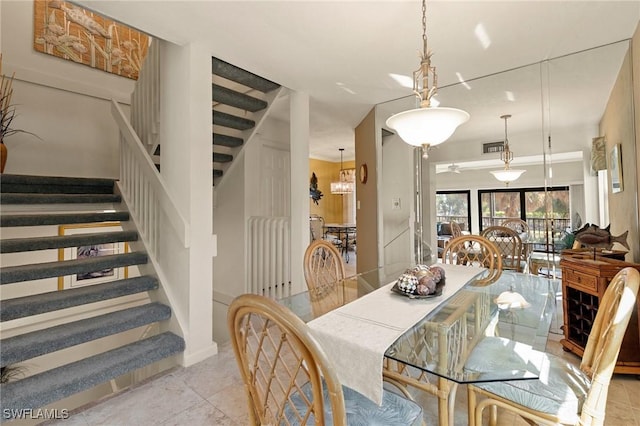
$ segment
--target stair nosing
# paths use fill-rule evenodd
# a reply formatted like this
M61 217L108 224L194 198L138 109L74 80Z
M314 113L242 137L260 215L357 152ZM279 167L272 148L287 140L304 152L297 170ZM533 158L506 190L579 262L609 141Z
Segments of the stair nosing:
M117 211L115 212L72 213L67 213L61 214L57 213L37 214L4 214L0 215L0 227L38 226L51 225L61 225L81 223L94 223L120 221L128 221L130 217L129 211Z
M70 308L83 305L140 293L157 289L160 285L155 277L145 275L137 277L123 279L87 286L26 296L10 299L0 300L0 321L4 322L26 317Z
M104 269L125 267L142 264L148 262L148 255L143 252L131 252L111 255L68 260L38 263L4 267L0 268L0 285L3 285L46 278L56 277L96 271Z
M80 245L91 245L134 241L138 240L138 233L135 231L117 231L113 232L82 234L78 234L58 236L37 237L2 239L0 242L0 253L11 253L53 249L61 248L76 247Z

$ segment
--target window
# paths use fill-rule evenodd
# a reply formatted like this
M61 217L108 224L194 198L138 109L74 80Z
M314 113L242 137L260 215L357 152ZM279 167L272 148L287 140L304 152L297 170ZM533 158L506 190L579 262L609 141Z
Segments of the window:
M514 189L479 190L480 225L481 230L489 226L499 225L507 218L519 218L526 221L529 226L529 241L535 242L533 249L539 251L558 252L565 248L571 248L570 243L571 228L570 217L570 195L568 187L554 187L546 189L542 188Z
M470 191L437 191L436 196L436 210L437 222L454 222L458 223L463 231L471 231L470 226L471 221L470 200Z

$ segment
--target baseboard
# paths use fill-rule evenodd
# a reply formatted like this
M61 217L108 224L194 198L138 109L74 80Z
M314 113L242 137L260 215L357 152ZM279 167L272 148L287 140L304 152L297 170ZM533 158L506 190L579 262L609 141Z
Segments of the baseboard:
M188 367L206 359L217 354L218 352L218 345L216 342L212 341L210 345L194 353L186 354L188 353L183 353L181 358L178 363L184 367Z

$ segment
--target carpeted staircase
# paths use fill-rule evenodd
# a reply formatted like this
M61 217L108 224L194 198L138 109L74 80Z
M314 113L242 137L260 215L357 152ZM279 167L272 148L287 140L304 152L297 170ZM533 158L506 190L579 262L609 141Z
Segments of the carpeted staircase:
M38 252L83 246L136 241L139 235L134 231L124 231L67 235L38 235L38 227L45 229L60 225L129 222L129 212L121 210L120 196L114 192L114 181L110 179L0 175L0 227L4 230L0 244L0 290L3 294L0 303L0 321L4 323L15 320L27 323L30 316L59 312L59 319L71 315L69 310L92 303L109 301L116 302L124 296L152 292L159 287L155 276L146 275L55 291L42 284L47 290L42 292L32 290L46 281L33 281L146 264L149 260L144 252L132 252L58 261L31 262L16 265L11 259L38 259ZM39 408L182 352L185 346L183 338L169 332L161 333L139 340L31 375L29 371L22 378L0 385L0 413L19 412L14 410ZM0 367L4 368L61 350L167 320L172 316L170 307L150 301L141 305L106 313L102 304L100 314L5 338L0 339ZM7 293L20 293L22 285L26 295L5 299ZM14 234L15 238L4 238L7 233Z
M265 111L269 105L267 94L279 89L280 85L214 57L212 61L212 75L213 126L213 174L215 183L218 178L222 177L224 172L229 166L255 127L261 111Z

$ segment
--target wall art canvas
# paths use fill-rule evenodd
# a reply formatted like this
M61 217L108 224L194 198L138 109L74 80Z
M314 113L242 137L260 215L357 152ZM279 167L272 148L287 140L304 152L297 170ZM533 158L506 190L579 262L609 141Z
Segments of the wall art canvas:
M146 55L150 38L145 34L69 2L57 0L34 0L34 49L38 51L118 75L137 80L140 68Z

